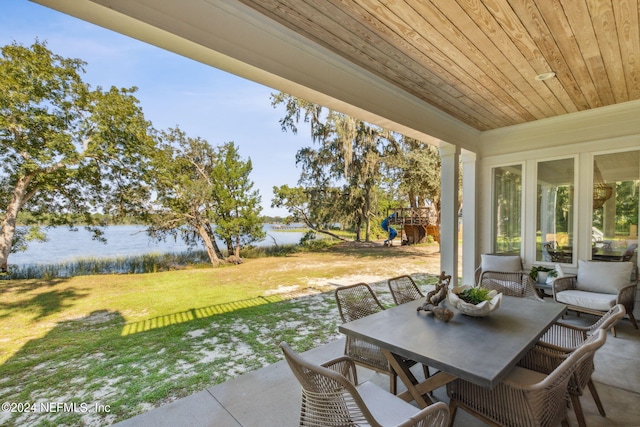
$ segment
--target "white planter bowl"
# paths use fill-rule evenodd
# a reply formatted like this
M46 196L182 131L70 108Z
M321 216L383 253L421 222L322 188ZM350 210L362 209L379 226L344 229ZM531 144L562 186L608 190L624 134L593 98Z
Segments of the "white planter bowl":
M500 305L502 297L502 293L498 293L497 291L493 290L489 292L488 296L490 296L491 300L484 301L476 305L466 302L457 295L466 289L472 288L466 284L465 286L459 286L449 290L447 296L448 302L452 307L456 309L461 313L469 316L478 317L484 317L493 311L497 310Z

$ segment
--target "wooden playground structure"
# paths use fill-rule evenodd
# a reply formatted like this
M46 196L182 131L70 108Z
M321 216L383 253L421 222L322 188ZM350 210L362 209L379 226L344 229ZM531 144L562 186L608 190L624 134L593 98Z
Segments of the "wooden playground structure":
M395 228L400 238L403 245L422 243L426 242L428 236L432 236L434 240L439 243L440 239L439 227L437 224L437 213L433 208L427 207L418 207L414 208L387 209L387 219L389 236L391 236L391 227Z

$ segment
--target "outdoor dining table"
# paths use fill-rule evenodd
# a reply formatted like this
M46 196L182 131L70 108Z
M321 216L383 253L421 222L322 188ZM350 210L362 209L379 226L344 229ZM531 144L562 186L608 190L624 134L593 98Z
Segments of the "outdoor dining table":
M456 378L460 378L482 386L491 388L498 384L555 321L559 319L566 309L565 305L549 301L542 302L524 298L503 296L500 308L485 317L469 317L444 304L456 314L449 322L440 321L425 311L416 310L424 302L424 298L390 308L360 319L343 324L339 328L340 332L374 344L380 347L394 370L408 389L398 396L408 401L414 400L422 409L431 403L428 393ZM412 364L407 361L415 361L440 371L420 383L409 369Z
M618 249L598 248L592 255L592 260L609 261L622 261L623 256L625 253L625 249Z
M626 249L614 248L615 249L607 248L596 248L592 253L592 260L603 261L621 261ZM548 252L552 262L571 263L573 259L573 248L569 247L566 247L560 250L548 250Z

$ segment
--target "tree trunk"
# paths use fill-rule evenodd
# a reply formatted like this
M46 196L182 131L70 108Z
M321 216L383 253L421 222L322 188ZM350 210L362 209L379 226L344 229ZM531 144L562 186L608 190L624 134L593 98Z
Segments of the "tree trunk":
M343 237L324 229L320 229L311 225L307 223L306 225L312 230L318 233L324 234L332 237L345 242L348 242L349 240Z
M219 265L220 261L218 257L214 248L215 242L212 242L211 238L204 226L199 226L198 231L206 248L208 255L213 266L215 267Z
M413 190L409 190L408 195L409 201L409 205L411 208L415 208L418 207L417 198L417 197L414 191Z
M212 246L213 246L214 252L217 256L218 259L224 259L224 256L220 249L214 237L212 240L211 238ZM206 224L205 227L206 232L208 236L214 236L213 228L212 228L210 224Z
M366 243L371 241L370 236L371 238L371 218L370 218L368 206L367 207L367 213L365 216L365 239Z
M237 259L240 259L240 235L236 236L236 242L234 248L234 254Z
M6 209L5 216L0 234L0 271L7 272L8 264L8 258L11 251L13 239L15 234L17 215L25 201L28 199L26 193L28 185L31 181L31 176L23 176L18 181L15 188L10 202Z
M365 240L366 242L370 242L371 241L370 236L370 219L368 215L365 219Z

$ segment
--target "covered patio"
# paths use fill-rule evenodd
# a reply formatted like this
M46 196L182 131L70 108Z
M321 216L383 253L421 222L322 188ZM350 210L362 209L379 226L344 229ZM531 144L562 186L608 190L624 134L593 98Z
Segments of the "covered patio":
M166 426L203 427L242 427L287 426L297 425L300 407L300 386L286 362L282 361L241 376L116 424L119 427L151 427ZM595 362L596 370L592 376L607 415L601 418L590 394L586 392L581 401L587 425L591 427L635 426L640 418L640 409L637 404L640 394L640 378L638 358L640 351L640 336L628 320L622 320L618 327L618 338L613 338L610 333L604 346L596 352ZM344 338L303 353L305 357L314 362L321 363L342 355L344 350ZM358 368L359 381L371 380L383 388L388 388L389 377L364 368ZM454 426L481 427L487 424L459 409ZM595 317L568 315L565 320L574 324L590 325ZM434 392L435 399L448 402L444 386ZM570 409L568 413L570 425L577 425L575 414ZM417 365L415 371L416 376L421 376L421 370ZM405 390L400 383L399 392ZM387 285L383 283L377 285L381 288ZM636 315L640 314L636 308ZM636 307L640 306L637 300Z
M525 267L559 265L567 273L576 273L579 260L590 260L605 246L629 247L638 241L638 189L640 181L640 6L639 0L562 2L557 1L463 0L413 1L235 0L33 0L41 4L248 79L439 147L442 161L441 270L458 273L452 281L471 283L482 253L520 254ZM296 423L299 390L284 361L127 421L121 425L214 425L218 426L285 425ZM627 320L623 320L616 338L608 338L605 348L597 353L595 378L609 415L602 419L584 397L588 425L634 425L640 417L636 404L640 391L638 361L640 338ZM310 352L310 356L323 361L343 351L338 341ZM476 419L458 417L456 425L476 425ZM459 214L462 209L462 237L460 233ZM593 320L584 315L575 321ZM630 259L638 266L637 253Z

